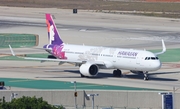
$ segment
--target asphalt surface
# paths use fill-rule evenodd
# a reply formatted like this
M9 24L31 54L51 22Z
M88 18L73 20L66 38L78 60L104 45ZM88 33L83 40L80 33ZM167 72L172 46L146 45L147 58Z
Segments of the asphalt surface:
M94 45L115 47L119 47L141 49L161 49L161 39L164 39L167 48L178 48L180 44L179 36L180 34L180 30L179 26L180 24L179 19L162 18L146 17L142 16L122 15L98 13L91 11L87 11L79 10L77 14L72 14L72 10L65 10L50 8L43 9L19 8L0 7L1 11L0 16L0 33L24 33L37 34L40 36L38 48L42 47L43 45L47 43L47 34L45 24L45 12L52 13L56 17L55 21L60 34L63 39L65 43L77 44ZM174 63L164 63L162 69L154 72L149 72L150 80L148 81L143 81L143 75L139 74L133 74L128 71L123 71L124 76L121 78L116 78L112 77L112 70L100 70L98 76L94 78L80 78L78 68L71 65L66 65L59 66L58 63L52 62L42 63L35 61L31 62L21 61L0 61L0 66L1 78L20 78L33 79L46 80L65 81L69 82L74 81L85 83L110 85L119 86L135 87L157 89L172 90L174 86L178 89L180 86L179 78L180 80L180 66L178 62ZM44 53L44 51L40 49L25 48L14 49L16 54L25 54ZM9 49L1 49L0 52L6 54L10 53ZM19 11L23 9L25 11Z

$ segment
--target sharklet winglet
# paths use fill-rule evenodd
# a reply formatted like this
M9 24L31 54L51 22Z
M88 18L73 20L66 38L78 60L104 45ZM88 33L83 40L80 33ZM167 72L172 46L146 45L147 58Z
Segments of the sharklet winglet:
M162 40L162 44L163 50L162 51L163 53L166 52L166 48L163 38Z
M159 55L165 53L166 52L166 48L163 38L162 40L162 51L161 52L155 53L155 55Z
M16 56L10 44L9 47L12 55L15 56Z

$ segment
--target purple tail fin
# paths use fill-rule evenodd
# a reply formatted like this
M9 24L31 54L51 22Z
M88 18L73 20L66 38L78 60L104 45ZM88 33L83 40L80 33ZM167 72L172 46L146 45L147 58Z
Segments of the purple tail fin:
M54 45L61 45L63 42L61 39L56 27L55 23L54 22L51 14L46 14L46 21L48 32L48 36L49 44Z

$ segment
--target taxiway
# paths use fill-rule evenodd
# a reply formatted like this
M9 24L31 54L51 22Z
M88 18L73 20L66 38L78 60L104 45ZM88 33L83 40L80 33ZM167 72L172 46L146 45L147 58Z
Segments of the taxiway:
M147 17L143 16L123 15L102 13L98 13L93 11L78 10L78 14L73 14L71 10L67 10L51 8L27 8L5 7L0 7L1 12L0 15L0 33L22 33L39 34L39 43L38 47L41 47L48 42L47 39L47 31L45 23L45 13L51 13L56 17L55 22L61 36L65 43L77 44L94 45L102 46L119 47L141 49L161 49L161 38L165 41L167 48L178 48L180 45L180 21L179 19ZM101 70L97 77L93 78L80 78L78 68L67 64L60 66L56 62L52 62L42 63L35 61L0 61L0 76L3 77L39 79L55 80L62 81L74 81L88 83L102 84L124 86L142 87L147 88L160 89L173 90L173 87L180 88L180 81L179 83L180 75L180 63L163 63L163 67L159 70L154 72L149 72L150 77L150 81L143 81L143 75L138 75L130 73L127 71L123 71L125 75L121 78L116 78L112 77L112 70ZM42 50L40 50L29 48L20 48L14 50L16 54L41 53L46 53ZM10 49L1 49L0 52L3 53L10 53Z

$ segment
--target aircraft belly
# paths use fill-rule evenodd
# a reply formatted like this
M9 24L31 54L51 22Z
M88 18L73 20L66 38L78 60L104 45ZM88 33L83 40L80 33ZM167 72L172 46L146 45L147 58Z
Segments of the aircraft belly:
M137 68L136 67L136 62L132 60L128 59L118 59L115 64L115 67L119 69L130 70Z

